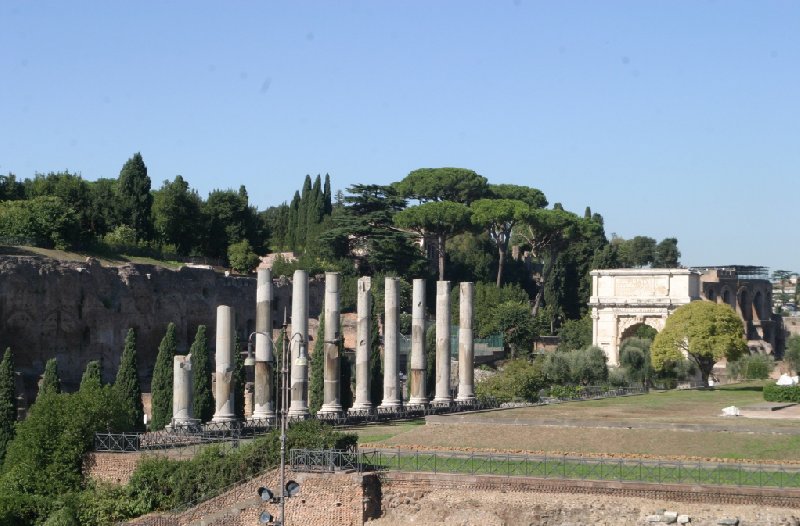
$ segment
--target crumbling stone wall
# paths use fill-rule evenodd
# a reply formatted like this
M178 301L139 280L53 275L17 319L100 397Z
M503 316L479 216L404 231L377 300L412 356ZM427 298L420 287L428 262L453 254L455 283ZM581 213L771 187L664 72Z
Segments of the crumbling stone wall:
M113 453L91 452L84 456L82 466L84 477L97 482L102 482L116 484L127 484L136 468L138 464L143 458L141 454L137 453Z
M13 348L16 369L21 373L25 400L34 400L38 380L48 359L57 356L62 382L66 390L76 389L86 362L101 359L103 381L112 381L116 373L127 330L132 327L137 330L139 370L143 390L147 392L158 346L169 322L176 323L179 353L185 353L193 340L197 325L208 325L210 344L214 343L216 305L225 304L234 307L236 332L244 339L254 328L256 288L256 279L251 277L225 276L212 270L185 267L175 271L156 266L127 264L117 267L104 267L91 258L84 263L62 262L38 256L0 256L0 346ZM276 279L272 318L274 327L279 328L285 307L290 310L291 287L288 279ZM310 283L310 316L318 318L323 298L323 281L315 278Z

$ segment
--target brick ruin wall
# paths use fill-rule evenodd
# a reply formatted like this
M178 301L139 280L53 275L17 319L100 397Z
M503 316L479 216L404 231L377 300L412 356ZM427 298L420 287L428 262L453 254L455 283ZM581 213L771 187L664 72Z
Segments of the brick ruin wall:
M179 353L186 353L193 340L198 325L206 324L213 355L216 309L219 304L232 305L235 315L235 330L244 339L255 327L256 277L225 276L210 269L184 267L177 271L151 265L129 264L116 267L104 267L92 259L84 263L58 261L36 256L0 256L0 347L10 347L14 353L15 368L20 375L21 405L28 405L35 397L38 381L48 359L57 357L63 387L68 391L76 389L87 361L101 360L103 380L109 382L114 380L128 329L133 327L137 333L137 355L142 389L147 393L158 347L169 322L176 323ZM291 284L287 278L276 279L272 318L274 327L280 327L285 306L290 312ZM313 277L309 289L309 311L311 317L318 317L324 296L324 281Z

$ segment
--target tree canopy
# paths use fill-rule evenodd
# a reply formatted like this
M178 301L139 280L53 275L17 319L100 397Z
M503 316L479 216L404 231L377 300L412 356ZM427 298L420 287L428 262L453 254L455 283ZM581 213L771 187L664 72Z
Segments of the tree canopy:
M469 169L444 167L442 168L421 168L413 171L395 185L398 191L404 198L413 199L421 202L438 201L449 201L467 204L486 195L488 188L488 183L486 178Z
M741 319L729 306L706 301L695 301L680 307L668 318L662 331L656 335L651 348L652 366L657 370L664 369L669 363L682 360L685 354L696 363L702 375L703 382L706 384L716 362L724 358L734 360L748 351Z

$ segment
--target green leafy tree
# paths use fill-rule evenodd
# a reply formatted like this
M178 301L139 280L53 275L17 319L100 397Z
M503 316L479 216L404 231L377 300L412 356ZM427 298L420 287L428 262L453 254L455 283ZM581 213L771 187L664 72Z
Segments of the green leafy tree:
M0 466L2 466L8 444L13 439L15 430L15 425L17 418L17 401L16 396L12 354L10 348L7 348L0 363Z
M394 218L395 224L401 228L405 228L416 232L424 238L430 236L436 240L436 248L438 256L438 262L439 280L444 280L445 268L446 240L454 235L467 230L470 226L471 210L465 205L460 203L447 201L438 202L434 201L425 203L409 208L397 213Z
M38 196L31 199L4 202L0 210L0 237L16 238L18 243L27 244L32 244L46 248L67 249L78 241L80 232L80 224L76 213L58 196Z
M499 287L502 283L503 271L513 228L518 223L526 218L530 210L529 206L521 200L509 199L481 199L471 204L473 224L487 231L491 240L495 243L498 253L498 269L495 284Z
M138 374L138 366L135 331L131 328L126 335L125 342L114 386L119 399L125 406L133 430L144 430L144 412L141 389Z
M425 334L426 350L426 396L431 399L435 394L436 372L436 339L435 324L432 324L427 327Z
M171 422L172 416L173 388L173 363L177 350L176 328L174 323L169 322L165 336L160 343L151 381L151 414L150 427L153 431L162 429Z
M257 212L249 206L247 190L241 186L237 192L231 189L212 191L202 207L202 212L206 222L206 234L203 241L204 251L207 256L223 259L227 257L227 252L230 245L247 239L253 247L261 248L263 243L258 234Z
M44 373L41 380L37 397L47 393L52 393L56 394L61 392L61 385L58 370L58 363L56 358L51 358L46 363Z
M486 195L488 191L487 179L472 170L461 168L443 167L445 168L423 168L412 171L402 180L394 185L403 197L423 202L434 201L447 201L468 204Z
M529 355L532 349L533 341L537 335L533 319L528 302L507 301L496 305L489 320L489 326L484 329L494 333L499 333L503 335L503 342L508 354L512 359Z
M592 342L592 320L588 315L576 320L568 320L563 324L559 333L560 341L558 347L558 351L567 351L584 348L590 346Z
M323 404L324 396L324 364L325 364L324 339L325 321L323 313L320 317L319 328L317 334L309 364L310 368L309 381L309 410L312 415L321 409Z
M660 268L677 268L679 265L679 259L681 255L680 251L678 249L678 242L677 238L665 238L655 246L654 255L653 267Z
M66 207L74 211L78 223L73 241L77 244L85 244L91 241L93 237L91 214L91 192L88 183L79 175L66 172L51 172L46 175L38 174L31 180L25 180L27 198L44 197L58 197Z
M228 260L232 268L238 272L243 273L247 273L253 270L260 262L259 256L254 252L249 242L245 239L232 244L228 247Z
M165 180L159 190L153 193L152 213L155 232L161 242L175 245L180 255L187 256L199 242L197 225L201 222L201 211L202 201L196 191L190 189L188 183L179 175L171 182Z
M394 226L393 216L405 207L405 201L393 186L371 185L359 185L348 187L348 195L342 198L344 205L332 217L332 227L319 236L320 252L326 259L346 259L354 262L358 273L365 275L373 275L377 273L394 272L405 275L423 272L425 262L418 248L413 243L410 235Z
M622 342L620 349L620 365L625 371L625 377L631 383L636 383L641 384L645 388L648 384L649 380L652 376L652 369L650 355L650 349L652 344L652 340L639 338L629 338Z
M339 344L339 353L340 365L339 370L340 374L339 378L340 386L340 403L343 411L347 411L352 407L354 399L353 388L353 378L352 369L353 365L349 357L344 354L344 341L340 337Z
M208 342L206 333L207 329L205 325L199 325L193 342L190 349L192 365L193 411L193 416L203 422L210 421L214 413L214 401L211 389L212 368L210 358Z
M121 223L121 215L119 199L119 194L117 188L117 179L105 178L101 178L88 183L90 200L91 204L86 212L91 225L91 230L96 236L101 238L107 233L112 230Z
M524 358L520 358L507 361L499 373L475 384L476 396L480 399L493 399L502 403L517 400L535 402L539 400L539 391L546 386L546 378L540 362L536 361L532 362Z
M137 152L124 164L120 172L117 184L118 197L121 219L136 231L137 240L152 240L153 227L151 214L152 210L153 197L151 193L151 181L147 173L147 169L140 153Z
M748 351L741 320L729 306L706 301L695 301L680 307L667 319L664 329L656 336L651 348L651 356L654 369L661 370L670 363L681 360L685 354L696 363L702 376L703 384L706 385L715 363L723 358L734 360Z
M783 358L784 363L797 375L800 371L800 335L791 335L786 342L786 347Z
M96 360L88 362L85 370L82 376L79 389L93 389L102 387L102 374L100 361Z

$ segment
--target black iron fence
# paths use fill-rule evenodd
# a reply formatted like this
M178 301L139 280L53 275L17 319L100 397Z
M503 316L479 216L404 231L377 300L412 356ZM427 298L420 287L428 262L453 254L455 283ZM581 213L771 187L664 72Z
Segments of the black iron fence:
M421 472L514 477L656 483L663 484L691 484L788 488L800 488L800 466L787 465L674 461L573 457L566 456L495 454L393 450L344 451L295 449L290 452L290 462L293 469L300 471L332 471L336 470Z

